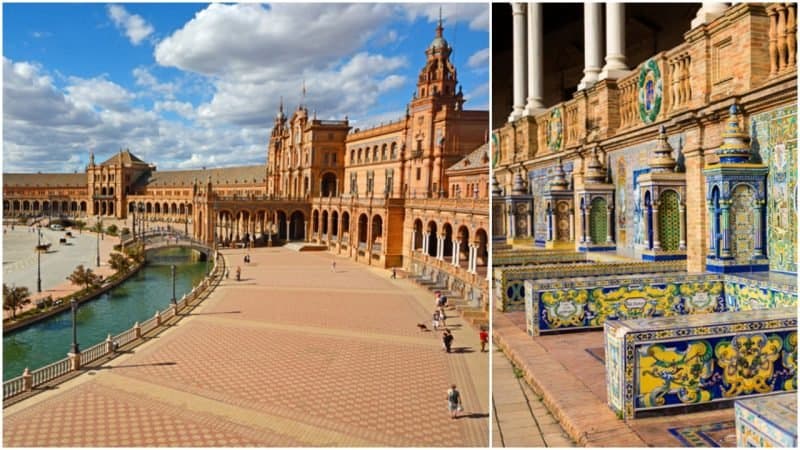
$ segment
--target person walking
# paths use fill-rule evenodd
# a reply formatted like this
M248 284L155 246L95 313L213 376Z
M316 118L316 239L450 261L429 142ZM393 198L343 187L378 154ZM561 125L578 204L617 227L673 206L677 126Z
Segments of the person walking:
M451 353L451 348L454 337L450 331L449 329L445 328L445 330L442 337L444 349L447 353Z
M434 329L434 330L438 330L439 325L440 315L438 310L435 310L432 317L432 325Z
M452 419L456 419L461 411L463 411L461 400L460 393L457 389L454 383L447 392L448 409L450 413Z
M331 262L331 270L334 274L336 271L336 262L335 260Z
M440 307L439 310L439 320L442 327L446 327L446 322L447 317L445 313L444 307Z
M396 279L396 269L397 268L393 267L391 273L391 279Z
M481 327L479 335L479 337L481 348L481 352L485 352L486 350L486 346L488 343L488 333L485 327Z

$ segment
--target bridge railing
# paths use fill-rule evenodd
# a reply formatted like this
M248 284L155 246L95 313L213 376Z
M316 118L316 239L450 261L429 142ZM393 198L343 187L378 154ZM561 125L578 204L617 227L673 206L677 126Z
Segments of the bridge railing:
M74 357L78 361L73 361L73 355L32 371L25 370L24 374L3 382L3 401L7 400L23 393L31 391L37 387L57 379L75 370L80 370L82 366L98 360L116 352L116 348L127 345L138 340L143 336L161 326L168 320L175 317L176 313L195 303L199 299L219 285L224 276L225 270L225 258L214 258L214 266L210 274L194 287L191 292L183 296L174 307L171 303L164 311L157 311L155 316L141 323L136 323L133 327L88 348Z

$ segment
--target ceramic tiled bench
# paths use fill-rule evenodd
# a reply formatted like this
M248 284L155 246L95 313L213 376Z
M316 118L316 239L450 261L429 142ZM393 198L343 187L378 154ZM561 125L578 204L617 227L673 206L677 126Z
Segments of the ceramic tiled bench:
M644 412L709 403L716 403L797 390L797 312L795 307L774 309L625 320L610 320L605 322L605 353L607 394L609 407L624 419L632 418Z
M797 392L736 401L735 406L737 447L748 447L765 448L769 447L788 448L797 448L798 444L797 435Z

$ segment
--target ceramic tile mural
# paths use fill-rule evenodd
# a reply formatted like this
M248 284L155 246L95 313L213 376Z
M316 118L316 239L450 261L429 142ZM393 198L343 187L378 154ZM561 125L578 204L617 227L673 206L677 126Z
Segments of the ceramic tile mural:
M732 202L730 208L731 252L737 264L745 265L750 263L754 250L754 245L755 227L753 205L755 205L755 195L753 189L748 185L739 185L733 191L731 197Z
M767 309L791 306L796 306L798 298L796 287L790 286L786 286L779 288L772 286L767 282L750 280L743 278L726 277L724 288L726 300L727 309L733 311L744 311L760 309Z
M525 290L528 327L533 335L568 329L599 328L608 320L655 317L717 312L726 311L723 287L723 277L719 275L688 274L652 275L622 275L587 278L572 278L549 282L532 283L529 296L527 284Z
M612 152L610 158L612 184L615 184L615 218L617 225L616 245L617 253L624 256L635 258L640 258L642 248L636 246L643 246L644 242L640 196L638 177L649 172L647 161L656 145L657 141L653 140L648 142ZM683 139L683 134L675 134L668 137L668 141L674 150L673 157L677 156L678 150L682 147Z
M625 344L619 352L619 361L614 362L621 388L613 390L608 387L609 405L627 419L635 416L637 412L672 407L683 407L700 403L709 403L796 389L797 323L796 314L793 307L769 310L707 314L606 322L604 333ZM611 398L615 393L624 395L623 400Z
M797 211L796 207L797 189L797 107L793 105L751 116L750 121L750 131L753 149L758 152L763 162L769 166L769 173L767 177L767 197L768 253L770 270L797 273Z
M661 248L668 251L678 249L680 238L680 227L679 198L678 193L673 190L667 190L662 193L660 197L660 203L658 211L659 217L659 236Z
M534 209L534 238L537 245L544 246L547 238L546 219L546 208L543 196L548 186L550 174L551 176L552 167L540 168L529 171L528 175L529 191L533 197ZM565 173L565 179L570 182L574 165L572 161L562 161L563 169Z
M736 401L735 407L737 447L758 448L797 448L797 395L789 393Z

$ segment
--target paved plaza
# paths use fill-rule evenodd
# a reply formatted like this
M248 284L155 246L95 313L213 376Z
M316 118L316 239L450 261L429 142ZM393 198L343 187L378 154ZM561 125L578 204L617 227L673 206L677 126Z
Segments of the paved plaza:
M518 371L499 348L494 346L492 356L493 389L492 394L493 411L492 434L493 447L573 447L576 446L543 403L542 398L532 391Z
M25 309L35 307L35 300L50 295L54 298L62 297L79 289L66 279L80 263L103 276L111 275L113 271L108 265L109 254L113 251L113 246L119 243L119 237L106 236L99 241L101 266L97 268L97 234L86 231L71 230L74 238L67 238L68 244L59 244L59 238L65 237L65 231L54 231L42 226L42 242L52 244L49 250L41 255L42 294L37 294L37 256L35 250L37 242L37 232L28 231L32 228L22 225L15 225L13 231L10 225L6 225L3 237L3 283L12 286L26 286L32 294L32 301ZM4 311L5 317L10 317L11 311Z
M415 324L428 321L434 306L432 294L406 280L390 280L387 273L323 253L299 253L280 248L264 248L251 251L252 263L242 264L243 250L224 251L231 265L231 275L208 300L172 329L101 368L4 410L4 446L487 446L489 430L488 353L481 353L476 331L457 318L447 320L455 335L454 354L443 353L438 333L419 331ZM446 390L454 382L464 397L464 417L453 421L446 410ZM242 268L242 282L232 280L236 265ZM336 258L336 273L330 268Z

